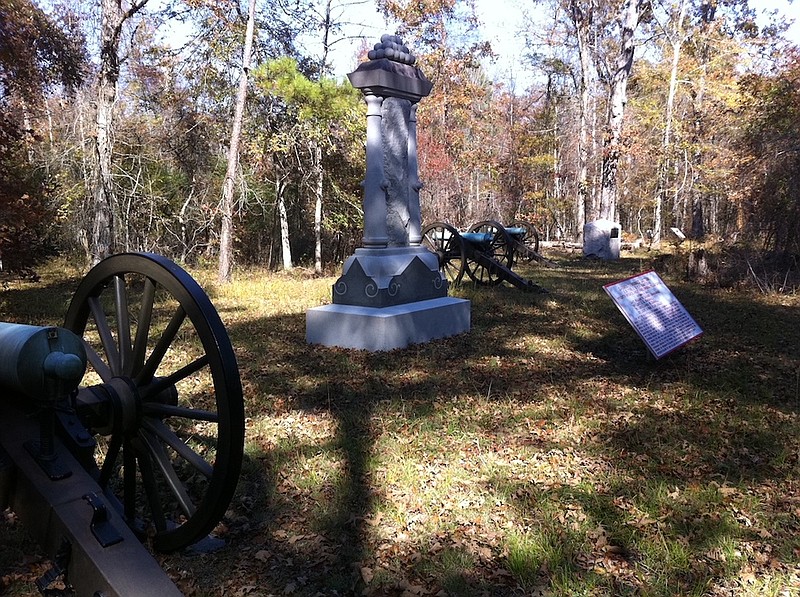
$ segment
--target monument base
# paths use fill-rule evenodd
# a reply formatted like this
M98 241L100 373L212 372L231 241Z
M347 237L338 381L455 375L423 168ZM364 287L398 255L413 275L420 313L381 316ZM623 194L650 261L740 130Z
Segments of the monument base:
M470 330L470 301L448 297L439 298L381 308L334 304L309 309L306 313L306 339L308 343L347 348L362 349L375 352L403 348L409 345L460 334Z
M448 286L440 271L437 255L424 247L386 247L376 249L360 248L345 262L342 275L333 286L332 300L334 304L380 308L446 297Z

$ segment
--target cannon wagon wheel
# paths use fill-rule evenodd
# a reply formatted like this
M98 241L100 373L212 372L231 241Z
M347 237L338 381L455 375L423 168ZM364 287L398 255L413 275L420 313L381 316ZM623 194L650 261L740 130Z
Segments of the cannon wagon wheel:
M486 220L475 224L469 228L468 233L478 233L491 234L491 240L479 250L493 261L510 269L513 261L513 242L503 226L496 221ZM468 255L466 266L467 273L472 280L478 284L485 285L498 285L503 279L498 271L482 260L478 260Z
M539 232L534 225L529 222L520 220L516 220L512 222L510 227L522 230L522 233L514 239L525 247L525 260L532 261L539 252L540 238Z
M451 285L459 285L465 272L466 262L466 256L465 243L459 232L451 225L440 222L435 222L422 229L422 245L437 255L439 262L439 269Z
M105 259L92 269L81 282L66 314L65 327L83 338L91 367L75 400L76 410L99 440L92 472L109 498L113 496L125 520L134 529L153 536L153 546L160 551L174 551L204 538L221 520L234 493L242 463L244 438L244 413L241 383L235 356L225 328L206 294L189 274L168 259L152 254L117 254Z

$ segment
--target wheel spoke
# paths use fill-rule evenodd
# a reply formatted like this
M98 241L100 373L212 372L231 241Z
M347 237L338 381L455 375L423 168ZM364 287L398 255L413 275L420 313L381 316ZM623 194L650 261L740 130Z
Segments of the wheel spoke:
M158 419L146 418L143 422L143 427L150 431L172 448L185 460L199 472L210 479L213 473L213 467L199 454L193 450L176 434L162 421Z
M123 448L123 488L124 514L127 521L131 524L136 520L136 458L133 445L130 439L126 439Z
M106 354L107 361L113 375L118 375L121 373L119 353L115 344L111 330L99 299L98 297L90 297L88 301L92 314L95 320L97 331Z
M120 435L113 435L106 451L105 458L103 462L98 481L99 486L104 489L107 487L115 468L116 462L120 449L122 446L122 440Z
M208 422L219 423L219 418L218 413L205 410L175 406L153 402L147 402L142 405L142 411L144 415L156 417L176 417Z
M114 375L114 374L107 364L88 342L84 341L84 347L87 354L87 358L89 362L104 382L108 382Z
M152 460L160 471L172 493L178 501L181 508L186 516L190 517L195 513L196 509L183 484L179 478L166 452L156 438L146 431L141 430L139 435L141 439L146 445Z
M144 388L141 394L142 399L147 400L152 397L157 395L164 390L195 373L207 365L209 363L207 354L203 356L165 377L157 379L154 383L150 384Z
M122 374L129 375L131 366L131 347L130 318L128 308L128 297L124 275L119 275L114 277L114 294L116 309L117 333L118 346L120 357L120 369Z
M134 381L139 386L145 385L152 379L169 347L176 336L186 316L185 310L179 305L170 322L141 370L137 375Z
M157 532L165 532L167 528L166 520L159 495L157 484L149 452L143 448L141 449L137 459L141 473L142 482L149 507L151 512L152 520ZM144 442L141 438L137 438L138 443Z
M144 289L141 301L141 308L139 313L136 336L133 344L132 359L132 373L140 371L143 366L145 357L152 318L152 313L155 297L156 287L154 282L150 278L146 278Z
M445 276L448 280L452 280L455 276L455 272L456 272L455 268L448 263L445 263L444 267L445 271Z

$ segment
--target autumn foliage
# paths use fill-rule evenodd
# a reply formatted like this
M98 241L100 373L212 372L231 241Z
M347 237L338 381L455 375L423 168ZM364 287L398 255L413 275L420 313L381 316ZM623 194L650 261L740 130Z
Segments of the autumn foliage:
M48 15L29 0L7 0L0 8L0 128L0 258L5 269L16 269L28 266L44 256L48 250L59 242L55 227L55 183L35 160L37 146L41 145L44 134L41 122L49 92L55 85L69 91L81 84L84 74L84 50L82 37L78 31L64 24L65 12Z
M747 101L745 105L750 115L745 137L749 151L744 163L743 180L749 192L748 201L744 209L749 227L761 238L765 248L779 252L800 253L800 49L796 48L787 54L781 68L773 74L746 77L742 82Z

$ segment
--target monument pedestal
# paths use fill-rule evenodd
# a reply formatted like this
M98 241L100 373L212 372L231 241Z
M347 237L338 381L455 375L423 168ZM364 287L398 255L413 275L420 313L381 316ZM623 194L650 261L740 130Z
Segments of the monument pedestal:
M309 309L306 313L306 339L308 343L376 351L386 351L470 331L470 301L448 297L427 300L381 308L334 304Z
M447 284L438 269L438 257L423 247L388 247L375 249L360 248L345 262L342 275L333 286L333 303L372 307L384 307L417 301L443 297L447 295Z
M333 286L333 304L310 309L306 314L306 339L308 343L376 351L390 350L470 331L470 301L447 297L447 284L438 269L438 260L435 254L422 247L390 247L377 249L359 248L345 263L343 274Z

